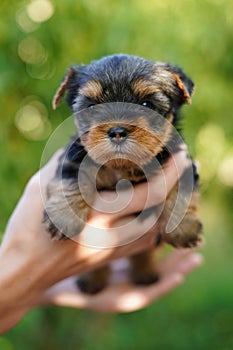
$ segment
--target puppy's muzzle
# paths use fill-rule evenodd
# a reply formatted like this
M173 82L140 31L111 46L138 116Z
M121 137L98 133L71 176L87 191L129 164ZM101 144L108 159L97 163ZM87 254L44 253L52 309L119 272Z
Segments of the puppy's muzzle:
M127 128L120 126L116 126L111 128L108 130L108 136L111 141L111 142L119 144L120 143L124 142L127 138L129 131Z

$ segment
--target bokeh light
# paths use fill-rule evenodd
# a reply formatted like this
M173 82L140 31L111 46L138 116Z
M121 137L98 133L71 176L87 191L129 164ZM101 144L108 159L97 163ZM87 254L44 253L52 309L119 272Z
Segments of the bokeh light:
M22 31L26 33L30 33L36 30L39 26L39 24L32 21L29 17L25 7L24 7L20 9L16 12L16 22Z
M218 176L220 180L222 183L223 184L230 187L233 187L233 150L231 154L232 155L227 156L220 164L218 171Z
M29 75L33 78L37 79L48 80L52 78L55 73L56 69L56 66L54 62L53 65L50 61L46 60L45 62L42 62L42 64L27 64L26 66L26 70Z
M46 51L42 44L36 39L32 36L28 36L19 43L18 49L18 53L20 57L25 63L34 64L40 64L46 61L48 56Z
M47 138L51 131L51 127L50 123L47 118L47 110L44 104L39 101L35 99L33 99L27 103L21 108L17 111L15 118L15 124L17 128L27 139L38 140L42 140Z
M52 3L48 0L32 0L27 7L27 11L28 15L33 22L39 23L47 21L54 13L54 7Z

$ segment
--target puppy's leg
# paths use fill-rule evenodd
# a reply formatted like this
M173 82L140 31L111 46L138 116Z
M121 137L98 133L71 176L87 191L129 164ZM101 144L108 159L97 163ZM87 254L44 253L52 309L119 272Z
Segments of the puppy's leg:
M90 212L90 207L83 198L78 185L77 181L71 180L62 180L55 179L49 184L48 189L48 195L49 197L46 204L44 221L45 221L47 229L54 238L57 234L58 238L72 237L81 231L83 228Z
M159 278L155 267L155 249L153 246L152 248L143 252L137 254L130 257L131 267L131 278L134 283L140 285L147 285L158 281Z
M52 237L57 236L59 238L72 237L82 230L90 213L90 205L94 198L95 193L94 188L94 181L87 175L93 173L92 169L88 166L80 170L80 165L82 161L82 157L78 157L80 152L78 146L74 142L70 148L70 153L64 153L59 160L59 164L57 169L55 178L49 183L47 190L47 198L44 216L44 221L46 224L47 230L51 233ZM74 154L78 153L77 159L68 159Z
M110 270L109 266L105 266L88 273L80 276L77 280L77 284L81 291L88 294L95 294L99 292L107 286L110 274Z
M184 185L180 189L178 185L172 190L167 199L165 205L163 212L160 219L160 232L162 236L162 240L176 247L194 247L198 245L202 240L202 224L198 215L198 204L199 194L197 181L198 177L195 166L193 164L194 176L194 182L193 191L189 202L187 202L187 193L185 193L185 187L187 172L182 176L181 181ZM166 232L166 227L172 215L174 221L169 223L175 228L170 232ZM176 202L179 189L180 191L180 196L177 203ZM174 206L176 211L173 213ZM178 225L174 224L178 221Z

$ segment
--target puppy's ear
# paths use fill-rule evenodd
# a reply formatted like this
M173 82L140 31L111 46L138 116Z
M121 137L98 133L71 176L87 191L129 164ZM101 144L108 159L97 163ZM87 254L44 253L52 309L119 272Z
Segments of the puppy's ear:
M183 103L191 104L192 102L191 97L193 93L194 89L194 84L192 80L184 74L182 70L178 67L172 67L173 77L181 93Z
M57 107L61 102L64 95L67 90L70 90L71 87L76 80L77 82L77 71L76 67L70 67L65 75L63 80L56 92L53 99L52 105L53 109L56 109Z

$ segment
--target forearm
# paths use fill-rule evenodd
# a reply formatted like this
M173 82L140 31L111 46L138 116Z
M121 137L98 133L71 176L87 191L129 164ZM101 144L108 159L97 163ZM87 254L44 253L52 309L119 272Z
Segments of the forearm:
M25 313L37 305L37 301L47 288L49 288L53 283L59 279L57 276L53 276L52 272L54 269L55 262L47 256L48 257L47 262L45 259L46 253L46 245L44 251L40 251L40 242L29 245L15 242L9 247L6 245L0 247L0 330L0 334L4 333L18 323L23 317ZM50 269L51 281L48 276Z
M23 308L15 308L17 307L9 308L9 307L2 311L1 307L0 305L0 310L1 314L0 319L0 335L1 335L6 332L12 328L18 323L20 322L20 321L24 316L27 311L27 309Z
M4 333L11 328L21 320L26 312L31 308L32 303L35 296L32 291L32 286L30 276L30 272L23 262L19 260L17 251L4 251L1 246L0 251L0 267L1 265L0 274L0 334ZM12 260L12 255L14 256Z
M40 305L40 301L45 291L51 286L53 282L59 279L58 277L53 275L54 267L48 257L51 273L48 273L48 264L44 264L42 259L33 262L28 259L24 261L20 261L20 252L19 254L15 252L13 260L11 252L5 254L0 252L0 264L1 268L0 273L0 335L8 331L21 321L25 314L32 309Z

